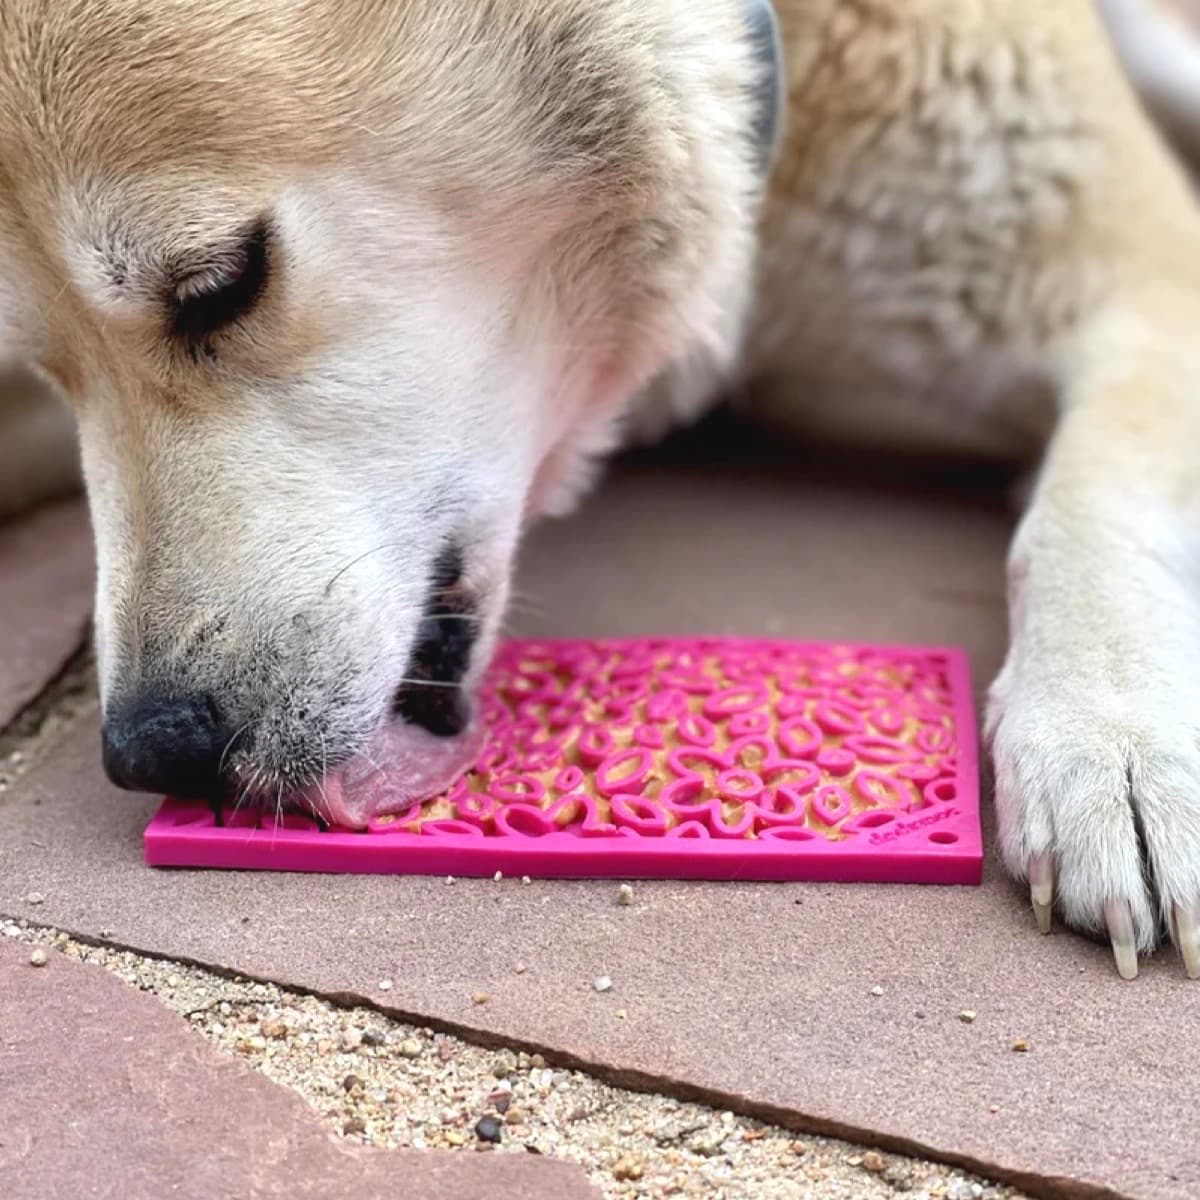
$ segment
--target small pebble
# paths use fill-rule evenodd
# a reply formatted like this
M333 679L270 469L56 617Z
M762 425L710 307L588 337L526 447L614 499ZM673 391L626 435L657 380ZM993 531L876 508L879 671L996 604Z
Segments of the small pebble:
M274 1039L282 1039L286 1037L288 1033L288 1027L283 1021L277 1018L272 1018L263 1021L260 1026L262 1034L266 1037Z
M392 980L388 979L384 979L379 982L378 986L378 990L386 992L391 990L393 985Z
M485 1116L478 1121L475 1126L476 1137L483 1142L498 1144L502 1142L503 1136L503 1123L495 1117Z
M488 992L480 991L473 994L472 999L473 1003L477 1005L483 1005L487 1003L489 999Z
M373 1029L368 1029L362 1032L362 1041L365 1046L378 1047L386 1043L386 1036L377 1030Z
M1029 1042L1024 1039L1019 1039L1013 1043L1012 1048L1014 1052L1024 1053L1029 1051L1031 1047Z
M29 893L25 898L26 903L33 905L39 905L44 903L46 898L42 893L34 891Z
M541 1070L546 1067L546 1060L542 1054L534 1053L529 1060L530 1067Z
M29 961L32 966L38 967L45 966L48 961L48 956L45 948L38 946L31 951Z
M357 1089L361 1089L363 1085L363 1081L357 1074L347 1074L342 1081L342 1086L343 1090L349 1093Z
M504 879L502 871L497 870L493 877L494 882L500 882Z
M727 1134L724 1129L706 1129L697 1133L688 1139L686 1143L686 1148L693 1153L703 1157L714 1157L720 1153Z
M513 972L519 975L526 973L528 969L526 964L519 961L513 964Z
M605 993L611 991L614 985L612 979L607 976L600 976L595 979L593 983L594 990L599 993Z
M341 1041L341 1046L343 1050L351 1051L356 1050L362 1045L362 1033L358 1029L352 1028L347 1030L342 1034Z
M879 985L875 985L870 990L870 994L875 997L880 997L884 995L884 989Z
M615 1014L617 1019L623 1020L627 1019L627 1011L624 1009L618 1009Z
M174 988L178 987L181 981L178 975L171 974L167 976L166 981L167 986Z
M364 1120L360 1117L356 1116L352 1116L345 1121L343 1125L343 1133L348 1135L364 1133L366 1128Z
M526 886L531 885L532 881L531 877L526 875L521 877L521 883Z
M619 886L617 897L617 902L619 906L631 906L633 898L633 889L631 885L624 883Z
M455 876L446 876L445 883L448 886L453 886L456 882Z
M886 1161L881 1154L873 1150L867 1150L862 1157L862 1166L867 1170L874 1173L882 1173L886 1167Z
M958 1015L960 1021L967 1024L973 1024L978 1016L975 1010L966 1009L961 1011Z
M638 1156L631 1154L626 1154L619 1157L612 1167L612 1176L619 1181L632 1181L641 1179L644 1173L644 1166L642 1161Z
M422 1056L423 1050L422 1044L418 1039L411 1038L403 1041L400 1046L400 1052L402 1056L408 1059L416 1059Z

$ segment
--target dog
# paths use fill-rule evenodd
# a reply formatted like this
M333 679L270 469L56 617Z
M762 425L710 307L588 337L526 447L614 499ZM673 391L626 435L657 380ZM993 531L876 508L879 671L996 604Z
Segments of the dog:
M570 509L614 445L689 422L741 384L760 383L763 410L801 430L833 413L851 430L918 426L1043 459L1009 557L1011 643L986 715L1004 863L1027 882L1040 928L1056 909L1071 927L1110 938L1122 976L1166 936L1200 976L1200 652L1200 219L1187 177L1129 80L1166 121L1188 95L1186 52L1167 87L1141 41L1147 0L1104 0L1117 48L1088 0L576 0L225 0L0 0L0 359L25 364L67 401L76 424L99 561L95 629L107 772L126 788L201 794L228 787L269 802L330 786L379 738L411 732L451 748L466 744L471 697L502 621L517 540L530 519ZM9 508L63 488L72 470L60 415L26 387L0 404L0 460ZM1152 17L1183 46L1183 23L1159 2Z

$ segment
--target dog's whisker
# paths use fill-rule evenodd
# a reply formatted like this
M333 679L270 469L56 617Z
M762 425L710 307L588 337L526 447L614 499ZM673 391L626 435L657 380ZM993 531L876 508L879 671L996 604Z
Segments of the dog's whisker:
M219 778L223 772L228 754L239 737L247 731L252 723L251 721L246 721L231 735L222 752L219 760L217 774Z
M426 687L433 688L455 689L460 687L461 683L435 680L409 678L405 677L396 681L398 686Z
M543 602L537 599L520 595L511 595L509 599L508 611L536 617L545 615L547 611Z
M328 596L337 582L342 577L350 570L372 556L384 550L405 544L397 539L393 539L378 545L354 557L334 574L324 588L323 595Z

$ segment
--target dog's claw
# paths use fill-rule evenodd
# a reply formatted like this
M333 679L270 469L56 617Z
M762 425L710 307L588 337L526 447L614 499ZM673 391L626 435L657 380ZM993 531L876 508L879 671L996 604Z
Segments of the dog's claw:
M1192 979L1200 979L1200 901L1194 901L1187 905L1175 904L1173 911L1176 940L1183 959L1187 976Z
M1138 971L1138 956L1131 909L1127 901L1109 902L1104 907L1104 915L1111 941L1118 972L1123 979L1130 980L1136 978Z
M1050 855L1038 855L1030 861L1028 870L1031 901L1039 930L1043 935L1051 932L1054 895L1054 865Z

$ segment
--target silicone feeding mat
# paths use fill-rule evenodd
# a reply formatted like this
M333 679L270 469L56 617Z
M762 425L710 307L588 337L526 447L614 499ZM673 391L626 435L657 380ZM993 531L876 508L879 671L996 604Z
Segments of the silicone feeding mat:
M363 832L325 827L307 815L226 809L220 826L207 806L167 799L145 832L145 854L150 865L342 872L609 877L979 883L982 863L976 730L966 655L957 649L705 639L645 639L555 642L514 641L501 645L480 697L480 712L490 738L476 765L445 794L376 819Z

